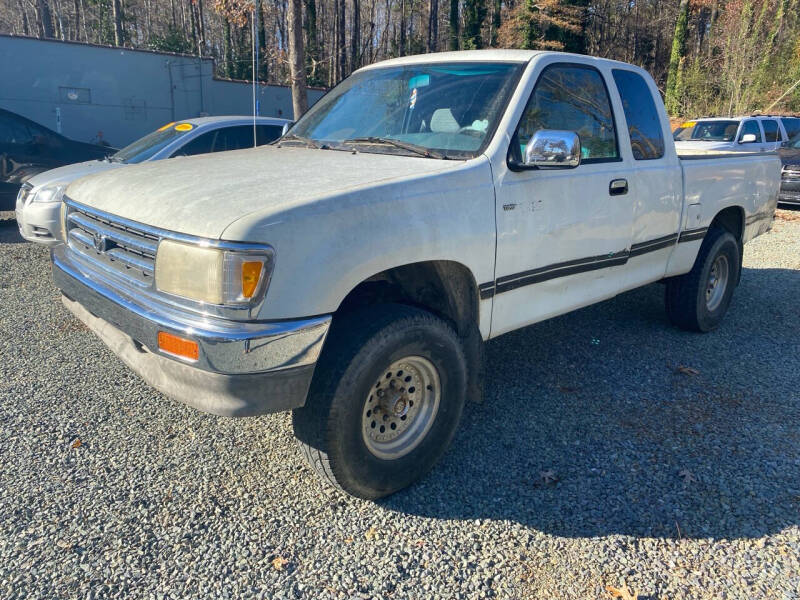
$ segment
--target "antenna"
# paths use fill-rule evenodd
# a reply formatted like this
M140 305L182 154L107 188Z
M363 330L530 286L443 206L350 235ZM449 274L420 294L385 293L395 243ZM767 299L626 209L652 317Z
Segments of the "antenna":
M257 113L256 98L256 78L257 74L256 70L257 62L257 52L258 44L256 22L256 4L253 11L251 13L251 26L252 30L251 34L252 48L252 99L253 121L253 147L257 147L256 120Z

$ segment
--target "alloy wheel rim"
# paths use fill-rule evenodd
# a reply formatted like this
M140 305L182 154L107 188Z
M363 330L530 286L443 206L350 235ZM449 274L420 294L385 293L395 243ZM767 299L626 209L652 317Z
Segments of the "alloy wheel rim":
M422 442L435 420L441 400L441 385L438 371L428 359L420 356L409 356L394 362L382 372L369 391L362 412L362 436L366 446L373 455L384 460L393 460L408 454Z

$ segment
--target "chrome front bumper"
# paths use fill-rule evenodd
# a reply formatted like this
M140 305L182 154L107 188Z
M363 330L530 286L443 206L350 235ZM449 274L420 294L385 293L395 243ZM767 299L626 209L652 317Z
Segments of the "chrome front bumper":
M61 244L52 250L54 282L63 292L65 305L94 332L127 364L153 386L170 396L202 410L222 415L243 416L280 411L302 406L331 321L330 316L283 322L239 322L209 318L164 306L154 307L137 302L135 296L112 286L94 271L90 272L77 261L71 259L67 247ZM194 362L158 351L157 335L160 330L197 341L200 355Z

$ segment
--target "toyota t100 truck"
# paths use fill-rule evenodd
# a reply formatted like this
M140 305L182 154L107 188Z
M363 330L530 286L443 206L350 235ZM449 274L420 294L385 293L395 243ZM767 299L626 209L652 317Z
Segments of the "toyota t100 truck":
M481 398L484 340L654 282L665 281L666 312L677 327L700 332L713 331L724 317L741 274L743 244L770 228L778 195L781 161L773 154L677 157L666 114L654 82L644 70L621 62L553 52L489 50L397 58L358 70L318 101L277 144L254 149L144 164L82 178L67 187L62 208L63 241L53 252L53 274L67 307L135 371L164 394L207 412L238 417L292 409L294 432L311 467L329 483L353 495L374 499L407 486L432 467L453 438L466 398Z

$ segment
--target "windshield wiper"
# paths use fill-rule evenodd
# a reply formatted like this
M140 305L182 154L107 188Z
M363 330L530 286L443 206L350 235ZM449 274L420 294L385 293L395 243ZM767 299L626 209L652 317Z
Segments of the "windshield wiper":
M301 136L294 134L287 134L279 139L276 145L280 147L281 143L289 141L290 143L295 141L303 143L307 147L317 149L325 149L328 147L325 145L321 145L312 139L307 137Z
M343 140L343 144L352 143L359 144L357 143L380 144L389 145L406 150L427 158L448 159L446 155L419 145L390 138L371 136L366 137L360 137Z

